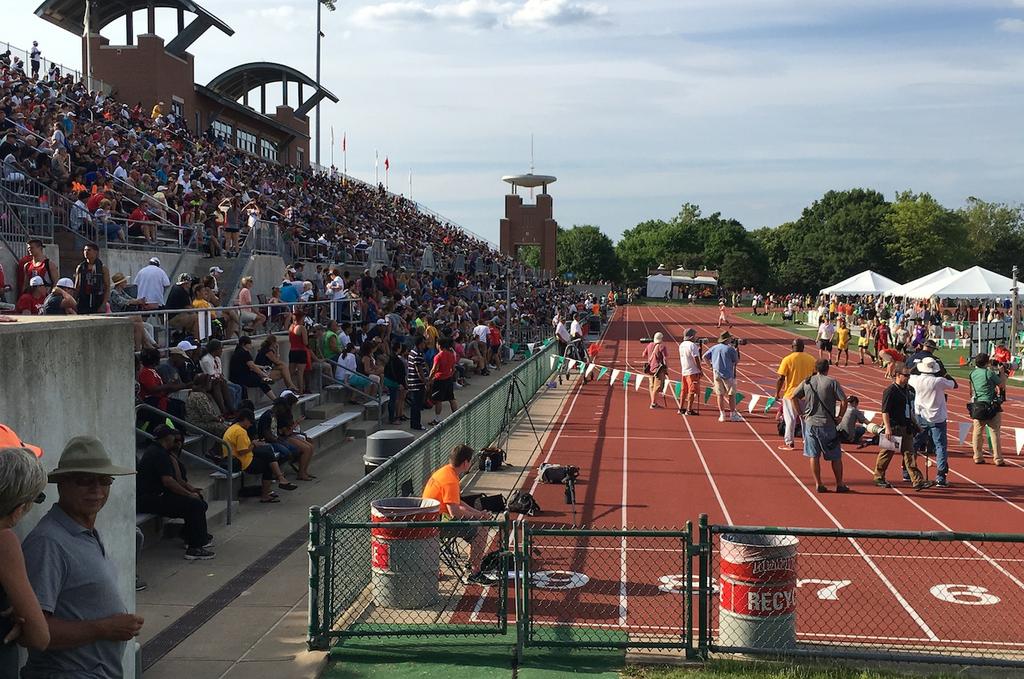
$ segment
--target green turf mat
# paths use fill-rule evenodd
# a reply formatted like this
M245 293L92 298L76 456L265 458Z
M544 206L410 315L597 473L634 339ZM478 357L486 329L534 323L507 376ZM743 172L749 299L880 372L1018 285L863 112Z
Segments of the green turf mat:
M331 648L331 663L321 676L325 679L405 679L435 677L446 679L478 679L482 677L511 678L515 643L514 630L505 635L466 637L386 637L349 639Z

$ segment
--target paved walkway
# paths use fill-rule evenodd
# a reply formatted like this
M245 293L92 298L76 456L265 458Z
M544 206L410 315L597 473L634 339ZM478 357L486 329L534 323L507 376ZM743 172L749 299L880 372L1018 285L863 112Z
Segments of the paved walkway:
M277 679L317 677L326 663L326 654L306 652L308 569L305 536L309 506L324 504L363 476L362 456L366 440L357 439L319 455L312 467L318 479L292 492L281 491L281 504L261 505L254 499L243 500L231 526L215 525L210 528L216 537L216 559L208 561L185 562L180 540L165 539L144 549L139 568L150 588L138 594L138 612L147 620L139 639L148 665L155 654L166 653L144 672L147 679L171 678L208 679L273 676ZM552 408L565 389L550 392L531 410L540 432L550 419L543 409ZM476 377L468 387L455 393L463 404L509 370L492 371L491 379ZM514 483L517 472L507 471L492 475ZM177 634L186 638L168 651L168 638ZM529 443L522 436L515 436L511 448ZM186 623L197 618L201 623L189 634ZM530 432L533 448L537 442Z

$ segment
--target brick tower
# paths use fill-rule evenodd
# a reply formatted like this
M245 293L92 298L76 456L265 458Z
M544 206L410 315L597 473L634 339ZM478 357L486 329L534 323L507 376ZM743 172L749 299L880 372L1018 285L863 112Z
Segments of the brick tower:
M553 217L553 205L552 198L547 191L548 185L557 181L555 176L529 174L506 176L501 179L512 186L512 193L505 195L505 217L500 220L500 252L515 257L520 247L527 245L536 245L540 247L541 257L541 268L552 273L556 271L556 255L557 223ZM540 188L541 192L532 203L524 203L523 197L517 192L521 188L533 189Z

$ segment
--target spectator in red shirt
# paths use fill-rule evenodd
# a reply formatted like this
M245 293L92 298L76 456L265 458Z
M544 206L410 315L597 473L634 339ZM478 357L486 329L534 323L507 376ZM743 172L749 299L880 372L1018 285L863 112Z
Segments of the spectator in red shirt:
M30 280L28 290L20 295L15 306L15 313L21 315L38 315L49 290L40 276L33 276Z
M999 340L990 360L1002 364L1010 364L1012 359L1010 351L1005 345L1005 341Z
M156 349L144 349L140 354L140 361L142 366L137 376L137 381L139 385L139 399L145 403L180 418L184 418L184 405L182 401L169 399L167 395L186 387L180 382L165 384L156 369L160 362L160 352Z
M493 366L496 370L501 367L501 351L502 338L501 333L495 321L491 319L488 329L488 343L490 351L490 356L493 362Z
M42 240L32 239L28 243L28 255L19 262L19 294L28 290L32 278L36 276L42 278L44 285L52 287L59 278L57 265L46 257Z
M433 364L428 379L428 390L435 405L435 417L427 426L434 426L440 423L440 417L443 403L448 401L452 414L456 411L458 407L454 394L454 375L457 358L453 348L453 341L451 337L444 337L438 341L440 349L434 357Z

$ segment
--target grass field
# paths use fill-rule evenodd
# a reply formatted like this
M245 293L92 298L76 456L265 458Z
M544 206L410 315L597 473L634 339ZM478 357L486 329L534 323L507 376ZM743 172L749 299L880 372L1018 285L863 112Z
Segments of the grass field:
M622 674L623 679L903 679L909 677L920 679L951 679L952 675L928 674L911 674L851 668L837 665L810 665L769 662L748 662L724 660L714 661L697 668L632 665L626 668Z
M799 334L812 340L816 338L817 329L807 325L799 323L783 322L778 315L773 321L772 316L755 316L748 312L735 314L744 319L760 323L768 326L784 329ZM967 358L967 351L963 349L940 348L936 350L935 356L943 362L951 376L955 379L966 379L971 369L970 365L961 367L959 363L961 357ZM859 360L855 346L850 351L852 363Z

